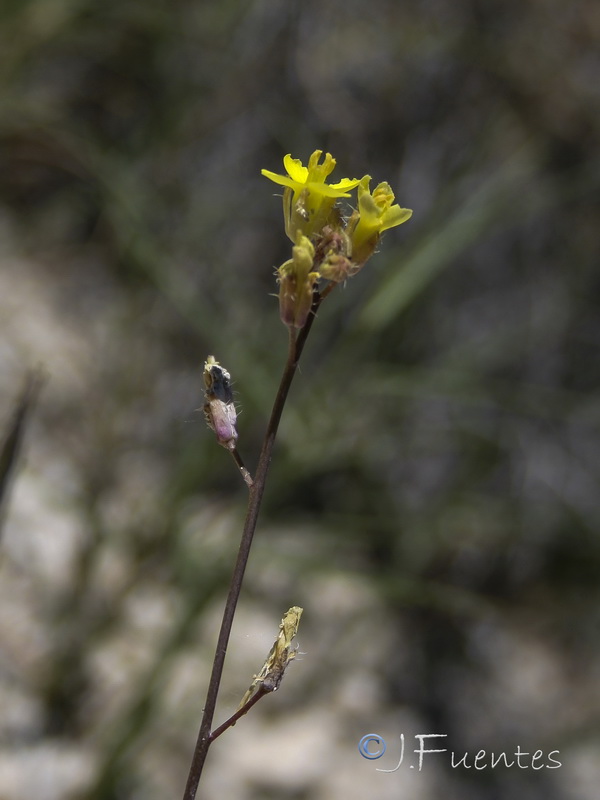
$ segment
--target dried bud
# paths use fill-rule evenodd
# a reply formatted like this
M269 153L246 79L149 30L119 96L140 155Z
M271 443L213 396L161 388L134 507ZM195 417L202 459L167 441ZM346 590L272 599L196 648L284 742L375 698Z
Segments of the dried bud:
M263 692L274 692L279 688L288 664L296 657L297 649L292 647L292 642L297 633L300 620L304 609L294 605L284 615L279 626L279 633L260 671L255 677L240 703L239 709L246 704L262 685Z
M208 425L215 433L219 444L230 450L234 450L238 436L236 425L237 415L233 400L233 393L231 387L231 376L212 356L208 356L204 366L205 400L204 408L205 418Z

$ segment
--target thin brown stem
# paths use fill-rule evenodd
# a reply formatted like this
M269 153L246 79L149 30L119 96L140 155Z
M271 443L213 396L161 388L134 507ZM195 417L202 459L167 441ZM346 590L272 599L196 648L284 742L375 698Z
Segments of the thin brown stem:
M304 347L322 298L315 289L311 312L306 323L297 335L291 328L288 355L267 427L253 482L249 489L248 507L239 549L225 606L199 732L184 793L183 800L194 800L205 761L212 740L211 731L229 638L256 527L275 441L284 406Z
M230 451L231 455L243 478L249 489L253 485L253 481L252 477L250 473L245 466L239 453L237 449L234 446Z

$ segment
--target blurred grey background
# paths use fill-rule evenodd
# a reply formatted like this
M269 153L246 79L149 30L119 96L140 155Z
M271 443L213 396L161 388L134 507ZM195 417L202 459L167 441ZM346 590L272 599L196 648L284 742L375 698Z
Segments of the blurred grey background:
M45 375L4 504L0 562L0 799L5 800L149 800L181 797L195 740L218 626L244 512L245 486L201 419L202 363L211 353L232 372L240 413L241 452L252 469L286 352L286 332L278 318L273 270L289 256L277 188L259 175L262 167L281 173L284 153L306 160L314 149L330 151L339 163L333 178L371 176L391 183L400 204L415 209L411 222L384 235L379 255L322 306L284 415L265 503L230 648L218 721L232 713L269 649L288 606L304 606L297 658L278 693L265 699L210 751L201 797L286 800L427 799L494 800L594 800L600 780L600 558L599 257L600 7L596 1L288 0L6 0L0 7L0 423L6 432L27 372L38 367ZM451 767L450 753L426 756L422 771L411 769L416 734L446 734L441 746L461 756L486 751L486 769ZM388 753L376 762L360 757L357 741L374 730L388 741ZM541 757L492 768L488 755L518 748ZM386 775L397 763L403 733L407 754L398 771Z

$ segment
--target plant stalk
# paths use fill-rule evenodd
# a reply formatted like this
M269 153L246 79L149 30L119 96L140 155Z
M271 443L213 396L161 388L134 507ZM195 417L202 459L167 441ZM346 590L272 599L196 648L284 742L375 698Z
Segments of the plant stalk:
M291 385L306 341L322 299L321 295L315 289L311 310L306 323L299 333L290 328L290 334L288 355L265 434L254 478L249 490L248 506L239 549L225 606L199 732L184 793L183 800L195 800L197 790L209 747L212 741L211 731L229 638L256 527L266 484L266 480L279 424Z

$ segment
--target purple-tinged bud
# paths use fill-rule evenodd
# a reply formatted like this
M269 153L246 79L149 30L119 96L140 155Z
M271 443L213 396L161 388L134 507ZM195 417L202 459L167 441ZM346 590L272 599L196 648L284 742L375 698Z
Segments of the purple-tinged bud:
M233 399L233 393L231 387L231 376L212 356L208 356L204 366L205 399L204 410L205 418L208 425L215 433L218 443L230 450L234 450L238 436L236 425L237 415Z

